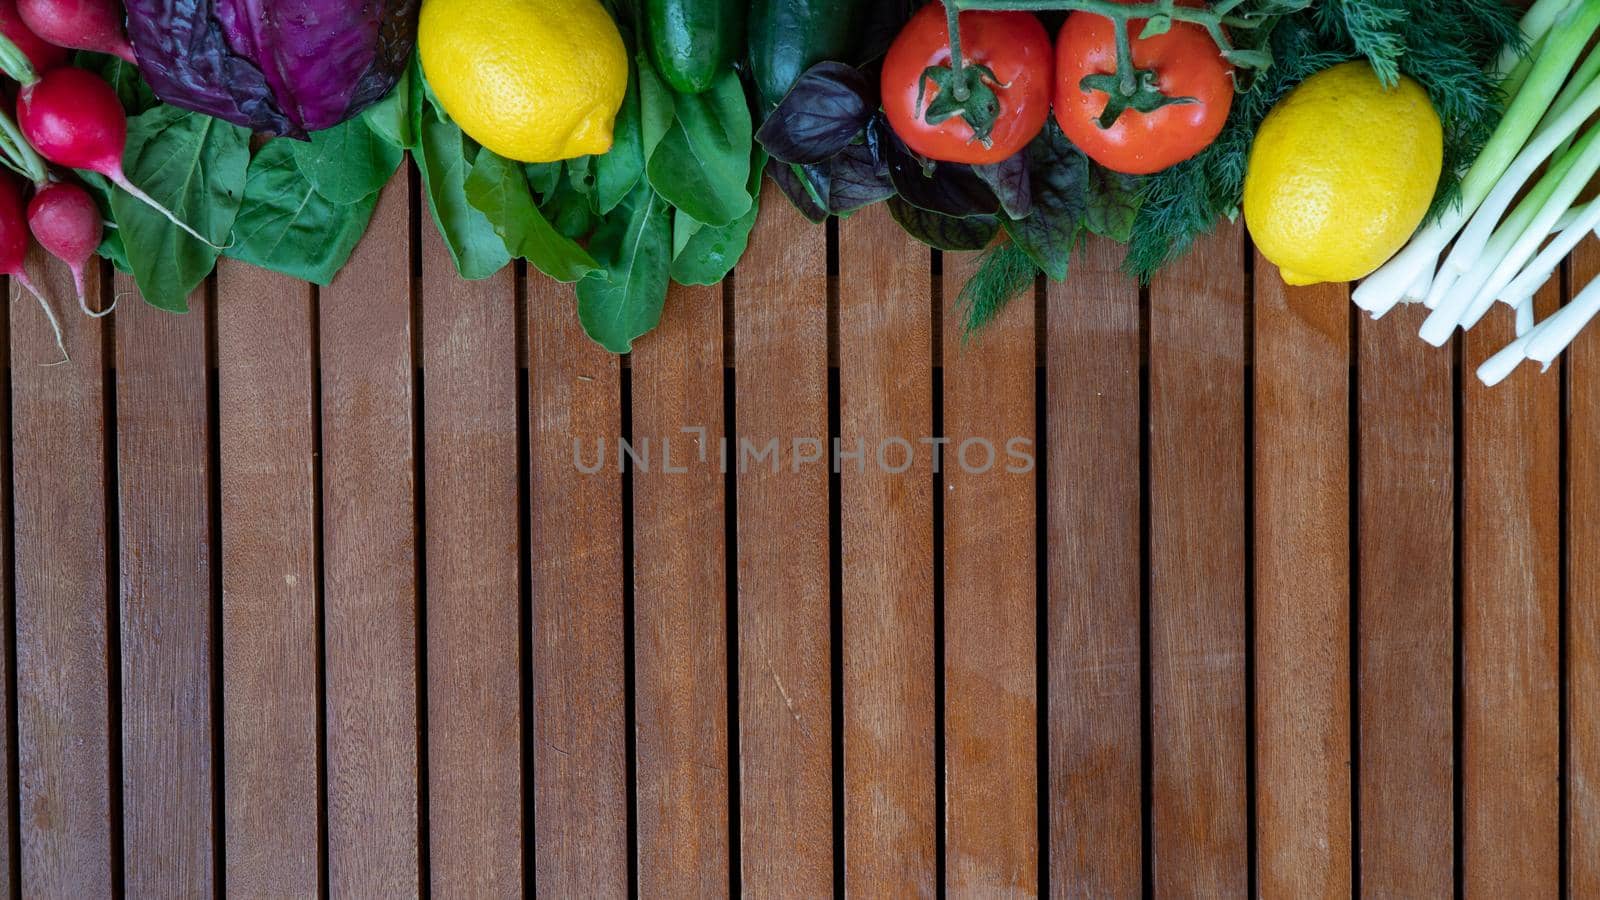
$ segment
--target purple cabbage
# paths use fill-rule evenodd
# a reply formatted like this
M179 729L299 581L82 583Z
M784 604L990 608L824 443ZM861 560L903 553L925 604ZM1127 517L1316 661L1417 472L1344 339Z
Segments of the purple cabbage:
M127 0L128 32L142 73L161 100L265 133L298 137L342 123L388 94L408 64L415 42L419 0Z

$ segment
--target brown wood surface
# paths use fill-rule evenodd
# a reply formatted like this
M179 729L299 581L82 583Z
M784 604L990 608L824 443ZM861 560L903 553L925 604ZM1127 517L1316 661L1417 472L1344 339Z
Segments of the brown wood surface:
M943 430L950 439L942 469L944 524L944 632L945 748L945 877L948 890L957 896L1029 896L1037 894L1039 875L1037 767L1037 584L1036 479L1038 475L1035 385L1035 310L1031 293L1014 300L983 334L966 343L956 321L943 331ZM975 268L976 254L945 254L943 282L947 308Z
M1569 813L1567 840L1568 885L1571 896L1600 896L1600 705L1595 698L1600 697L1600 566L1594 561L1594 548L1600 547L1600 457L1600 332L1590 328L1574 342L1567 355L1567 431L1565 545L1567 554L1565 707L1568 718L1564 785ZM1570 285L1574 295L1600 276L1600 244L1590 240L1581 244L1570 265Z
M530 274L527 307L530 384L531 489L533 496L529 542L532 561L532 657L534 690L533 757L536 882L540 891L560 896L621 897L628 892L628 823L623 530L621 480L615 457L622 418L619 361L587 340L577 322L572 289ZM610 463L591 476L577 471L575 442L582 440L585 466L604 440Z
M314 311L308 286L225 259L217 273L217 331L223 594L222 675L226 889L233 897L305 896L317 893L320 876L320 729L319 710L321 594L319 576L314 409Z
M1094 240L1073 259L1070 279L1048 285L1046 352L1048 447L1048 558L1049 884L1055 896L1133 897L1142 891L1141 595L1142 591L1140 293L1135 283L1120 272L1123 249L1110 241Z
M1226 225L1156 277L1150 289L1150 596L1149 649L1153 782L1151 804L1154 888L1157 894L1238 895L1248 892L1248 860L1245 649L1246 513L1245 504L1245 281L1242 269L1241 227Z
M116 595L108 595L106 403L102 324L79 315L67 270L36 252L28 260L39 289L50 299L61 321L70 362L52 365L62 360L46 318L31 295L12 284L11 325L12 435L18 750L23 894L56 897L109 896L119 864L112 805L110 716L109 607ZM92 296L99 296L98 272L92 272L86 286Z
M1560 381L1556 371L1541 376L1536 365L1525 365L1494 389L1484 387L1474 374L1479 364L1514 338L1511 310L1499 306L1465 337L1463 353L1463 492L1461 648L1462 658L1462 831L1465 890L1468 896L1554 895L1559 887L1559 799ZM1553 312L1559 301L1559 283L1553 282L1539 294L1539 318Z
M385 246L369 242L360 247L334 283L320 292L323 553L329 890L336 895L401 897L419 894L417 566L414 445L410 242L398 239ZM410 203L407 174L402 170L382 192L370 227L392 235L408 234Z
M839 225L840 268L838 322L840 450L865 456L840 462L843 694L845 891L852 896L935 897L939 881L936 835L940 827L936 780L942 765L936 756L933 504L933 448L919 440L933 437L933 348L930 251L897 228L884 210L872 206ZM904 473L889 472L877 461L877 450L893 437L911 441L917 454ZM890 446L888 461L899 467L899 452Z
M189 297L189 314L175 315L145 305L129 276L118 275L114 288L121 297L115 314L118 556L121 565L120 611L123 835L126 891L133 896L210 896L214 889L214 789L213 726L217 710L212 693L214 606L213 586L212 479L207 290L203 286Z
M19 896L21 863L18 791L14 779L19 772L16 742L15 687L16 681L14 611L15 540L13 494L13 434L9 430L0 439L0 463L6 475L0 478L0 544L0 621L7 632L0 636L0 713L3 717L5 740L0 756L6 777L0 779L0 800L4 801L4 815L0 833L0 896L11 898ZM0 387L0 420L7 429L11 428L13 403L11 365L10 304L2 317L7 331L0 342L5 360L4 382ZM19 288L8 279L0 282L9 293Z
M711 896L728 892L727 845L730 802L728 760L726 517L720 448L723 435L722 346L723 293L721 287L675 287L667 297L676 312L651 341L642 341L632 360L632 441L641 458L633 473L635 683L641 815L648 797L651 842L642 847L640 881L643 892Z
M573 291L530 270L463 282L409 183L390 186L370 239L337 284L321 290L227 260L185 318L127 304L103 323L78 314L62 270L31 259L62 315L73 362L56 367L53 337L31 297L11 304L1 484L0 601L13 603L0 694L11 735L0 896L629 896L881 896L1296 896L1358 892L1380 897L1592 895L1600 891L1599 570L1588 551L1600 536L1600 337L1584 334L1561 372L1526 366L1499 388L1482 388L1472 370L1512 335L1509 313L1497 309L1455 352L1419 342L1420 308L1355 323L1342 287L1287 290L1259 258L1250 285L1240 228L1227 227L1155 280L1146 310L1109 244L1083 247L1067 283L1016 301L990 330L966 343L950 306L974 260L951 253L935 286L930 255L874 208L839 223L837 286L829 286L827 237L770 191L751 249L730 287L675 288L660 328L623 361L588 343L575 317ZM998 472L963 472L959 444L976 435L996 444ZM1034 438L1035 472L1007 475L1006 438ZM1576 288L1600 272L1600 244L1585 243L1569 276ZM615 460L624 433L649 460L624 477ZM833 421L846 454L836 484L826 464ZM928 438L947 436L937 476ZM749 458L776 438L779 462Z
M516 897L523 891L523 806L520 608L518 409L515 280L510 269L482 282L461 281L430 219L423 223L420 346L423 371L424 552L426 561L427 745L427 838L431 887L438 896Z
M749 249L735 275L735 420L737 434L760 451L770 439L778 441L776 460L758 462L737 447L729 451L737 469L737 539L740 816L742 887L756 896L780 891L813 897L831 891L833 882L830 513L829 509L828 308L825 233L805 222L769 182Z
M1363 893L1388 898L1449 895L1454 881L1454 747L1455 423L1452 348L1432 348L1416 336L1428 310L1416 305L1400 307L1378 321L1364 319L1358 323L1359 504L1356 513L1359 537L1358 644L1360 882Z
M1255 266L1254 318L1255 668L1258 877L1261 896L1349 897L1352 883L1350 653L1350 397L1351 307L1346 284L1286 288L1275 267L1258 255Z

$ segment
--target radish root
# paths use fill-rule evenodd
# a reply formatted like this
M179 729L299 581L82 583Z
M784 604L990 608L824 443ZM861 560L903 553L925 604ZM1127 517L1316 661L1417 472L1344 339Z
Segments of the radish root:
M174 225L192 237L212 248L221 251L229 247L216 244L197 231L126 178L121 175L111 178L117 186L138 200L161 214Z
M54 335L57 347L62 356L61 360L51 363L43 363L40 367L53 367L70 362L70 356L64 344L64 336L60 323L49 302L37 288L27 274L21 272L11 275L14 281L34 296L46 316Z

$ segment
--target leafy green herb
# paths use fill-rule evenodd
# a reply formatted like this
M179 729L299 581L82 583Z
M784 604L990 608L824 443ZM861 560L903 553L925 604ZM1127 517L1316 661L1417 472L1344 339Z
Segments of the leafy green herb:
M696 222L680 210L674 214L674 254L671 269L671 278L681 284L711 285L722 281L732 269L747 248L750 235L758 215L761 174L765 167L766 153L758 146L754 151L750 181L748 187L752 202L750 209L744 216L727 226L713 227Z
M360 116L330 129L313 133L308 141L292 141L289 146L294 162L304 176L323 197L335 204L350 204L359 202L380 190L391 178L404 158L404 150L374 132Z
M365 110L361 117L372 131L383 139L400 148L409 149L415 146L416 139L412 124L411 106L413 95L412 84L413 78L420 78L420 74L413 74L417 68L415 64L405 70L389 96Z
M486 150L480 150L464 185L467 200L485 215L511 255L527 260L547 276L566 283L575 282L599 266L576 242L556 231L534 204L522 167Z
M465 189L466 181L479 149L443 112L431 94L421 91L414 81L412 119L418 141L413 153L420 171L429 209L461 276L472 281L490 277L510 262L511 256L504 241L486 216L468 200Z
M897 195L889 198L886 202L892 217L912 237L934 248L946 251L974 251L984 249L1000 231L1000 222L994 215L978 215L958 218L929 211L913 205Z
M1059 282L1067 276L1069 256L1082 230L1086 205L1086 189L1088 178L1088 161L1067 139L1059 127L1053 121L1026 149L1027 168L1032 186L1033 212L1023 219L1005 219L1004 226L1012 240L1038 268Z
M1476 156L1499 120L1502 100L1496 80L1486 69L1501 46L1518 40L1516 9L1500 0L1461 0L1444 4L1423 0L1330 0L1283 18L1269 29L1254 29L1268 37L1274 65L1256 75L1236 97L1228 120L1217 140L1201 154L1168 170L1140 179L1137 192L1140 206L1129 238L1126 270L1144 280L1187 250L1198 236L1209 233L1218 220L1237 216L1251 144L1264 117L1279 100L1306 78L1336 64L1366 56L1380 75L1405 74L1417 80L1428 92L1445 130L1445 156L1442 177L1429 218L1456 200L1462 166ZM1260 0L1259 8L1246 7L1241 14L1271 16L1273 0Z
M750 196L746 188L749 173L752 124L743 88L736 72L725 72L710 91L696 96L672 95L673 122L649 151L646 170L652 188L666 201L702 223L715 226L729 225L750 210Z
M225 244L243 199L249 156L247 131L207 116L161 105L129 120L129 151L122 160L130 180L218 246ZM183 233L160 214L120 190L111 193L111 210L127 259L143 297L154 306L173 311L186 311L188 294L211 272L220 251Z
M1023 249L1011 242L1003 242L983 252L976 271L962 288L955 305L955 310L962 315L965 325L965 337L969 338L995 319L1009 302L1035 284L1039 270Z
M630 79L624 102L615 121L613 145L610 151L594 160L595 185L593 195L596 214L607 215L625 198L644 175L645 163L637 69Z
M630 351L634 340L650 331L658 324L667 292L673 240L669 205L646 184L641 183L596 231L589 247L602 268L585 276L577 283L578 315L586 333L605 348L618 354Z
M280 138L267 143L250 163L242 203L233 231L233 243L225 252L231 258L326 286L344 265L367 228L379 197L377 189L351 203L338 203L323 195L296 159L300 142Z

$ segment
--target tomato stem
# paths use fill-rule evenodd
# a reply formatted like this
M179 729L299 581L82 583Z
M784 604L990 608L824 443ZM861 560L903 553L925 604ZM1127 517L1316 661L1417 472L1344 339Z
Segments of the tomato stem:
M1000 114L1000 103L996 88L1004 89L990 68L979 63L969 63L964 60L961 48L959 25L959 8L950 0L944 0L951 57L947 65L931 66L924 70L919 81L918 109L929 124L936 125L956 117L967 123L973 133L973 140L989 146L994 125ZM936 95L924 105L930 81L937 89Z
M1175 21L1204 27L1224 58L1239 68L1264 69L1271 64L1271 54L1264 49L1243 49L1233 46L1226 29L1252 30L1270 22L1272 18L1231 15L1244 0L1221 0L1212 7L1180 5L1179 0L1155 0L1127 3L1116 0L944 0L951 27L952 69L960 74L959 41L955 23L960 11L1083 11L1110 19L1115 30L1117 65L1115 73L1089 75L1080 82L1082 90L1105 92L1108 102L1100 118L1101 128L1110 128L1127 109L1148 113L1166 105L1196 103L1193 97L1170 97L1161 92L1157 72L1137 68L1132 56L1131 21L1145 21L1141 36L1153 36L1170 28ZM1300 0L1301 8L1309 7L1314 0ZM955 78L956 82L965 88L965 79Z
M970 96L970 88L961 76L964 63L960 40L959 17L959 9L955 3L946 0L945 7L947 21L948 39L951 55L949 66L952 77L951 92L957 101L966 101Z

